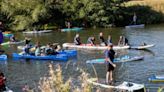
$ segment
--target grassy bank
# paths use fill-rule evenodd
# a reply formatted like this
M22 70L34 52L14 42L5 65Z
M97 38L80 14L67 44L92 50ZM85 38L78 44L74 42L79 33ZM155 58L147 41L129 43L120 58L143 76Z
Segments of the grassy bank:
M164 15L164 0L140 0L142 1L138 0L140 1L130 1L126 3L126 6L132 6L136 5L147 6L151 7L152 10L163 13Z
M133 16L133 13L136 12L137 14L138 19L138 23L153 24L159 23L163 23L164 21L164 0L136 0L138 1L133 0L135 1L130 1L125 3L126 9L125 11L129 13L129 16L126 17L128 21L128 17L129 18L132 18L129 21L131 21Z

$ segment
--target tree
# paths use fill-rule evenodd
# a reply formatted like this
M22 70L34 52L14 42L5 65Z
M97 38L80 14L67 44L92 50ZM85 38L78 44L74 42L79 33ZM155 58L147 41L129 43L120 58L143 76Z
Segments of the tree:
M32 29L33 27L37 27L40 20L44 20L44 18L49 17L50 17L49 13L48 13L50 8L53 8L52 4L54 4L55 0L2 0L1 10L7 17L8 20L9 18L11 22L10 24L11 26L10 27L14 30L19 30Z
M70 19L75 21L76 20L83 19L89 21L91 24L92 22L92 25L100 24L102 22L106 22L108 21L108 17L104 16L105 14L104 6L99 2L96 0L63 0L62 4L61 5L62 12L66 15L67 18L71 18Z

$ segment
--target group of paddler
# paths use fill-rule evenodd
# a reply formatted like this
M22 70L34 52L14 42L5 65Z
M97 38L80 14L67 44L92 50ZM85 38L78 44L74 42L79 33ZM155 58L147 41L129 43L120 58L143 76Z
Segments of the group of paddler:
M43 56L50 55L54 55L58 54L58 52L60 49L60 45L58 45L57 43L51 44L53 43L49 43L45 46L41 46L40 42L38 42L34 45L36 46L32 46L30 43L30 40L32 39L26 38L25 41L25 46L24 46L22 54L24 55L28 55Z
M100 31L99 36L100 46L109 46L107 45L112 44L112 39L111 35L109 35L107 40L104 39L102 31L101 33ZM128 39L124 36L120 36L120 38L118 42L118 45L121 46L130 45L128 43ZM95 37L92 36L88 38L87 43L88 46L95 46L96 45L95 42ZM75 38L74 36L74 44L77 45L82 45L82 42L81 42L79 34L76 34Z
M113 76L112 78L113 74L113 70L114 70L116 66L117 65L113 63L115 55L115 51L113 49L112 39L111 35L109 35L107 41L104 39L103 34L101 31L99 34L100 46L107 46L107 50L105 52L105 59L107 63L108 61L108 67L106 75L106 83L108 84L112 84L113 82ZM126 37L122 36L120 36L120 38L118 42L118 45L121 46L129 45L128 43L128 39ZM89 37L87 43L88 46L93 46L97 45L95 43L95 38L93 37ZM75 38L74 36L74 44L77 45L82 45L79 34L76 34Z

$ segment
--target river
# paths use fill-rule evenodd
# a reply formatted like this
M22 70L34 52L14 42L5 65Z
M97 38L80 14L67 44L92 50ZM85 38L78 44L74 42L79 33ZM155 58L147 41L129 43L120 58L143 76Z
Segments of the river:
M78 34L79 32L82 42L86 44L87 38L90 36L94 36L98 41L98 36L99 32L103 31L105 39L110 33L111 37L112 35L113 43L116 44L118 40L120 35L125 35L129 40L130 44L135 45L139 45L143 42L146 42L148 44L156 44L155 47L150 48L147 50L126 50L116 51L121 55L126 54L131 56L140 55L145 56L144 60L132 62L128 62L119 64L117 64L117 67L114 72L114 76L115 80L122 81L129 81L137 83L144 84L149 87L156 87L163 85L162 83L150 83L147 78L153 74L163 74L164 72L164 53L163 55L164 49L163 50L164 44L163 42L164 38L164 26L162 25L149 25L151 26L146 26L146 28L140 29L128 29L128 30L124 28L99 28L93 29L93 28L82 30L84 31L76 32L64 32L54 31L51 33L42 34L34 35L23 35L25 34L18 32L13 34L19 39L24 39L25 36L32 38L32 42L34 43L37 41L39 41L44 45L49 42L56 42L61 44L67 42L73 42L73 38L77 32ZM32 87L37 85L38 82L40 77L42 77L46 75L48 71L48 64L51 63L54 65L60 64L62 66L63 72L64 77L72 77L77 78L79 75L78 71L79 69L83 69L91 75L89 76L95 76L94 72L91 65L87 65L85 62L90 59L100 58L104 57L103 51L90 51L86 50L82 51L83 50L79 51L78 52L77 58L73 58L66 62L44 61L40 61L34 60L30 61L20 60L13 60L11 56L12 51L13 52L19 52L16 47L16 45L13 45L9 47L4 47L5 50L9 57L7 62L4 62L0 61L1 62L0 66L0 70L4 72L4 73L7 78L7 85L16 92L21 92L22 87L26 84L26 83ZM105 65L93 65L96 69L97 75L100 78L105 78L106 70L106 69ZM157 89L151 89L149 88L149 92L153 92Z

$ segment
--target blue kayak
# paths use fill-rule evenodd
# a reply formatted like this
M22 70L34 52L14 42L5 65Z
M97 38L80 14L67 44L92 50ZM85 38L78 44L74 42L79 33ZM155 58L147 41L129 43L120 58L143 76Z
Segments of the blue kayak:
M154 74L147 79L151 82L164 82L164 75L156 75Z
M114 59L114 63L118 63L132 61L141 60L145 58L142 56L128 57L130 56L122 56L124 57L116 58ZM86 63L95 64L102 64L107 63L104 58L103 59L99 59L87 60Z
M9 38L14 35L12 34L4 34L3 32L3 36L7 38Z
M74 27L72 28L67 28L61 29L62 32L66 32L73 31L80 31L84 28L78 27Z
M4 61L7 60L7 55L3 54L4 55L0 55L0 61Z
M60 54L65 54L69 57L77 56L77 50L64 50L57 52Z
M61 54L53 55L41 56L27 55L22 55L15 53L12 54L13 58L18 58L27 59L31 59L44 60L52 60L63 61L67 61L68 59L68 58L67 54Z
M72 57L77 55L77 50L62 50L57 52L60 54L67 54L69 56L67 57ZM23 50L25 46L18 46L18 49ZM40 48L46 48L44 46ZM31 46L32 49L34 46Z

